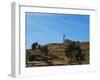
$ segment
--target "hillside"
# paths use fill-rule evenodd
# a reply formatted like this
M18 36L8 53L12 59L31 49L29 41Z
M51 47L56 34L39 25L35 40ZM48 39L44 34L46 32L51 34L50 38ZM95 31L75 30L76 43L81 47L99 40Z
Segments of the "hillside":
M47 44L35 49L36 50L28 49L26 51L26 67L42 66L50 66L65 65L76 65L89 64L89 41L83 42L74 41L68 40L66 40L62 43L51 43Z

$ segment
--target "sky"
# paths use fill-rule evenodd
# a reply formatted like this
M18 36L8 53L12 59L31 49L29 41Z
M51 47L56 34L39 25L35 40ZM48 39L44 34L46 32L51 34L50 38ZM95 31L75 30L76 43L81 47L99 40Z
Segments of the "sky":
M63 36L65 33L65 38L68 39L74 40L77 41L89 41L89 24L90 26L89 22L90 20L89 15L69 14L59 14L41 13L29 12L24 13L26 14L25 19L26 17L25 21L26 19L25 25L26 23L26 48L31 48L32 43L37 42L42 45L44 45L48 43L59 43L63 42Z

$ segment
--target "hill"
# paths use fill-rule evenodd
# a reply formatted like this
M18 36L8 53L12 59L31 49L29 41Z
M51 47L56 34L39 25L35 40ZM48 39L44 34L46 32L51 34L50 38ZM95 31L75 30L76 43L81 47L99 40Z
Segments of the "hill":
M89 64L89 41L81 42L77 41L73 41L69 40L66 39L63 43L51 43L44 45L40 46L33 50L34 49L26 49L26 67L42 66L51 66L66 65L76 65Z

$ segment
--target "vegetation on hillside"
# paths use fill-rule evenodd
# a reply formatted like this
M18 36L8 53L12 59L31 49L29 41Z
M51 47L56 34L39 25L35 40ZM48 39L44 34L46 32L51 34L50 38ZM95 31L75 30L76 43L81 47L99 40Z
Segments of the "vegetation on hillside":
M87 42L82 42L76 41L66 40L65 42L61 43L53 43L44 45L40 45L38 42L34 42L31 47L31 49L26 49L26 67L42 66L53 66L57 65L55 66L60 65L76 65L89 64L89 44L88 40Z

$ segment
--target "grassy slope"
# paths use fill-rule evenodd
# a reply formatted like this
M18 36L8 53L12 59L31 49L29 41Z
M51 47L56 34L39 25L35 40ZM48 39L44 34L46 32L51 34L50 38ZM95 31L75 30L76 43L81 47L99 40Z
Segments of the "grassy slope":
M53 43L49 44L46 44L46 45L48 48L48 56L52 58L51 60L47 60L49 61L53 64L50 64L44 61L29 61L27 57L27 61L25 61L29 64L32 64L32 66L38 66L51 65L69 65L69 59L65 56L65 52L63 51L65 51L65 47L69 45L64 45L63 43L59 44L61 43L57 44L59 43ZM81 49L86 51L85 56L85 60L81 63L84 64L89 64L89 42L88 41L86 42L80 42L80 45ZM35 53L37 55L45 55L42 53L37 49ZM34 54L32 50L31 49L27 49L26 52L26 54L29 53L33 54L32 53ZM75 64L77 64L76 62Z

